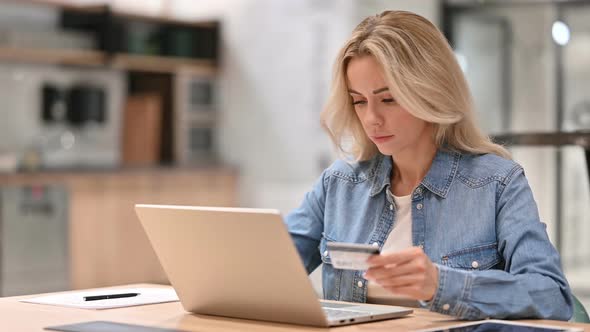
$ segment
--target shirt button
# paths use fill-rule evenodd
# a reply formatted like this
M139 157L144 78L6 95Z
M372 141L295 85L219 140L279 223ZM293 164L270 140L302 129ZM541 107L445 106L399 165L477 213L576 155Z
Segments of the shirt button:
M422 193L422 189L423 188L419 187L418 188L417 187L415 191L416 193L417 194L421 194Z
M372 245L376 247L380 246L379 245L379 243L378 242L374 242Z
M471 264L472 268L477 269L479 267L479 263L477 261L473 261Z
M422 249L424 249L424 245L422 244L421 244L418 246Z
M325 258L326 257L328 256L328 251L327 250L325 251L324 252L323 254Z
M446 311L450 309L450 305L447 303L448 304L444 304L442 307L442 309Z
M423 204L422 203L418 203L416 207L417 207L418 210L421 210L423 208Z
M358 281L357 286L360 288L364 287L363 286L363 282L362 281Z
M393 204L390 204L389 207L390 210L393 210Z

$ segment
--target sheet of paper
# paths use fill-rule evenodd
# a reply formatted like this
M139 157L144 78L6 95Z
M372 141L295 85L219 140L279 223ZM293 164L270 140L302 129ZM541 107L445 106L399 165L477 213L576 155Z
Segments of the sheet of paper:
M141 325L130 324L106 321L91 321L87 322L57 326L44 327L44 330L67 332L100 332L113 331L136 332L186 332L188 331L171 328L163 328Z
M107 309L134 306L149 304L179 301L178 297L173 288L168 287L164 288L122 288L87 291L79 291L60 294L49 295L19 300L22 302L51 305L80 308L85 309ZM120 293L139 293L139 295L133 297L88 301L83 300L85 296L91 296L113 294L118 294Z

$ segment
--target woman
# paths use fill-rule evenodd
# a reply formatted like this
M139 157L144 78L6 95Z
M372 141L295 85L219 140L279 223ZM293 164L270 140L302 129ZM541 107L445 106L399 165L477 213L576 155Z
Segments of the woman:
M324 298L332 300L383 303L400 297L417 300L430 310L464 319L503 318L541 318L567 320L572 316L572 300L569 287L561 269L559 255L549 241L544 225L539 219L537 207L521 166L512 161L504 148L491 142L475 124L472 100L465 79L445 38L429 21L413 13L398 11L387 11L366 19L357 26L337 57L331 95L322 116L322 123L339 149L357 160L353 163L338 161L325 170L311 191L307 193L301 206L287 216L287 225L308 272L313 271L322 261ZM370 268L366 271L339 270L332 267L326 245L330 241L371 244L381 247L381 254L369 260Z

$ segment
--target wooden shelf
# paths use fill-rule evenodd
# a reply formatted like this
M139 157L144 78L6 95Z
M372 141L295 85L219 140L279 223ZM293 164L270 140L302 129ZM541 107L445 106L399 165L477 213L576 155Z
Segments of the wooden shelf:
M170 24L183 26L194 27L202 27L209 28L214 27L218 24L215 22L197 22L175 18L173 17L162 15L150 15L134 13L115 9L111 12L117 17L152 22Z
M85 50L51 49L17 48L0 46L0 61L8 61L26 63L60 64L86 66L110 66L114 68L126 70L139 71L171 73L175 73L181 71L204 75L214 75L216 72L216 66L214 61L205 59L194 59L173 57L155 56L151 56L128 54L117 54L109 60L107 54L101 51Z
M33 63L67 64L70 65L95 66L103 66L106 60L106 56L104 52L91 50L47 49L8 47L0 46L0 60L7 61Z
M114 56L111 61L111 65L115 68L136 71L174 73L179 71L188 72L205 75L214 75L216 72L216 65L213 60L203 59L194 59L174 57L152 56L129 54L123 54L119 53Z
M91 178L104 179L114 179L134 177L159 177L183 175L198 174L215 174L219 173L236 175L238 170L234 167L212 162L189 166L150 166L99 168L94 169L90 168L78 168L44 169L37 171L5 173L0 173L0 186L45 185L64 183Z

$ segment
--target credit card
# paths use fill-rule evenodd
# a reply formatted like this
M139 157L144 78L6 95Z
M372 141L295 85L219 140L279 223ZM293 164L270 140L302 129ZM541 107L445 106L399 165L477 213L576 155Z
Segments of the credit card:
M373 245L337 242L328 242L327 247L331 262L333 267L338 269L355 270L367 270L368 268L367 260L373 255L377 255L381 252L378 247Z

